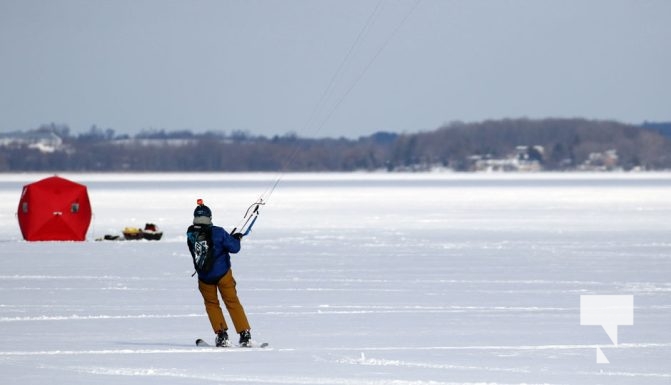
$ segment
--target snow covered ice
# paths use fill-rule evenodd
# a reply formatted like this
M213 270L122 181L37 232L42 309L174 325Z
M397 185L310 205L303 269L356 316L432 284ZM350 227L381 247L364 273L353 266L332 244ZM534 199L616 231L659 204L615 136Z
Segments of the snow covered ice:
M214 210L214 223L230 229L238 223L247 207L274 182L274 174L67 174L61 175L88 186L94 215L87 242L23 242L15 216L22 185L49 175L9 174L0 175L0 383L5 384L301 384L351 385L368 384L671 384L671 174L358 174L287 174L283 178L233 262L239 295L249 315L254 341L271 343L269 349L195 348L195 338L214 339L197 288L184 234L198 197ZM617 348L600 326L580 326L580 294L634 295L634 325L619 327ZM125 226L143 227L146 222L156 223L165 233L161 241L94 241L106 234L119 234ZM597 346L611 363L596 363Z

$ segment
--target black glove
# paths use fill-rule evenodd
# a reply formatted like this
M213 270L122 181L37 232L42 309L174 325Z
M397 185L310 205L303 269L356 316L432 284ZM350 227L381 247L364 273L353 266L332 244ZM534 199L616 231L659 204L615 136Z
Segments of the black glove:
M232 235L235 239L240 240L243 238L243 234L241 233L236 233Z

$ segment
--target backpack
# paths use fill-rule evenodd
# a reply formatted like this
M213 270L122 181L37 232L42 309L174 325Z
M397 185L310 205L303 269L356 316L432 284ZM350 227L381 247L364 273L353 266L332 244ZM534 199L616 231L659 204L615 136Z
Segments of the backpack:
M198 273L206 273L211 270L214 260L214 251L212 239L212 227L207 225L191 225L187 231L187 242L192 256L194 267Z

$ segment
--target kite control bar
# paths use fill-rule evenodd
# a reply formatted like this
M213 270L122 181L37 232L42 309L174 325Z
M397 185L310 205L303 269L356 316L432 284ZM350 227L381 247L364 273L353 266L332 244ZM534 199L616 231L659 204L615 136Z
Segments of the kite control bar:
M242 220L242 224L235 227L231 232L231 234L240 233L244 236L248 235L251 231L253 226L257 219L259 214L259 207L266 204L261 197L260 199L248 207Z

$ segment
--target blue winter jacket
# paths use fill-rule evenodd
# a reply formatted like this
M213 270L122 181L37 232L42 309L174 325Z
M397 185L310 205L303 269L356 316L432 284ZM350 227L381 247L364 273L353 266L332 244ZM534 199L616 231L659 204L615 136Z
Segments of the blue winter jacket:
M198 278L205 283L210 284L217 284L220 279L228 272L231 267L231 260L230 253L237 253L241 247L240 241L232 236L225 230L221 227L217 226L212 226L212 242L214 262L211 269L206 273L198 273ZM187 236L187 243L189 242L188 237Z

